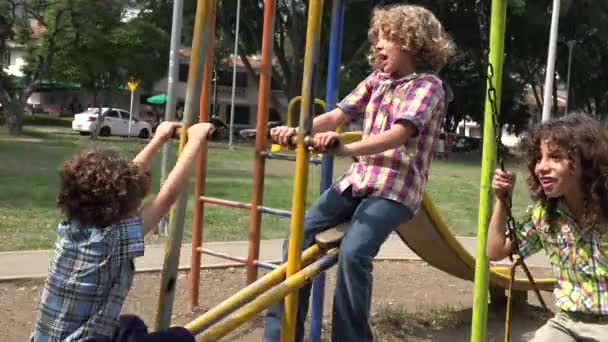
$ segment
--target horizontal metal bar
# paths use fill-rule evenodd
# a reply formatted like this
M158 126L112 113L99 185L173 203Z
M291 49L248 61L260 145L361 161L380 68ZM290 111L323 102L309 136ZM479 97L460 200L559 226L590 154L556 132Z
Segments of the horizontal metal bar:
M263 213L265 213L279 216L286 217L291 217L291 212L286 210L272 208L266 207L262 207L258 209Z
M239 257L232 256L228 254L211 250L202 247L198 247L196 250L201 253L229 260L246 264L248 262L247 259Z
M246 264L248 263L247 259L239 257L229 255L225 253L220 252L201 247L195 249L201 253L229 260ZM263 262L255 259L254 263L258 266L267 269L273 270L279 267L274 264Z
M262 156L268 159L294 161L296 160L296 156L292 154L284 153L268 152L266 151L261 153ZM320 164L322 163L322 159L321 158L313 157L314 158L310 158L310 163L316 164Z
M338 259L338 249L333 249L326 254L280 284L261 294L255 299L242 307L232 315L205 330L196 341L217 341L227 334L232 331L245 322L253 318L262 311L280 300L293 291L301 287L312 279L317 275L325 271L337 263ZM195 322L185 325L192 333L198 333L203 330L195 329Z
M221 205L234 208L249 209L251 209L252 204L242 202L227 200L211 197L204 196L200 196L200 200L203 202L212 204Z
M233 208L247 209L251 209L252 204L236 201L226 200L217 198L204 196L200 196L200 200L203 202L213 204L225 206ZM287 217L291 217L291 212L281 209L259 206L258 210L263 213L280 216Z
M187 325L185 327L195 334L200 333L252 300L261 293L269 289L284 280L286 269L286 264L282 264L277 268L243 289L213 308L206 312L198 318ZM304 266L309 263L321 254L321 250L318 245L314 245L305 251L302 256L302 262Z
M268 269L271 270L277 269L279 266L280 265L258 261L253 262L258 266L262 268Z

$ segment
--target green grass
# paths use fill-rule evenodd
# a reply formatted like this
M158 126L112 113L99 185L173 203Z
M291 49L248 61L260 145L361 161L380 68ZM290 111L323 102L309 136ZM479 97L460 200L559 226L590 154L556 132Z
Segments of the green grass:
M0 127L0 242L0 251L52 248L56 233L56 226L61 215L54 205L57 189L57 171L60 163L81 149L98 145L106 145L119 150L129 156L134 156L144 145L145 141L116 138L93 141L87 137L81 137L64 126L51 126L45 125L26 126L25 134L16 139L7 135L6 127ZM465 235L476 235L480 166L478 161L449 161L434 161L429 181L428 190L443 217L454 232ZM253 162L253 149L249 146L238 146L232 151L224 145L210 143L206 195L237 201L250 202ZM204 241L235 240L246 240L248 236L249 211L207 204L204 211ZM290 210L294 162L269 160L266 164L266 174L264 192L264 206ZM262 219L262 238L280 238L286 235L290 220L265 214ZM521 214L529 200L520 175L514 201L516 214ZM318 197L319 167L311 167L309 174L308 202ZM186 217L185 240L189 240L191 235L193 191L194 183L192 178L189 188L189 206ZM160 168L160 152L154 160L154 191L158 190L158 176ZM336 160L335 175L341 174L349 165L348 160ZM175 160L176 145L170 147L172 161Z

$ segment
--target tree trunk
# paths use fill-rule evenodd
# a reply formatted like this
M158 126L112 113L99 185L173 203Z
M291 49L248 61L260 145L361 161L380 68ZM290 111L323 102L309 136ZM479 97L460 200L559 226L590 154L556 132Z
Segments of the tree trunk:
M6 106L6 120L10 135L20 135L23 130L23 121L24 111L23 109L24 105L18 100L11 100Z

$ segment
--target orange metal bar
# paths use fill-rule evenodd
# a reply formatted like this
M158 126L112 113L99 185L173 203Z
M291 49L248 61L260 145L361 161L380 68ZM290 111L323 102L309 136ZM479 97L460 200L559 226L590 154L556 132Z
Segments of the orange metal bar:
M217 252L203 247L200 247L196 250L201 254L205 254L224 259L241 263L245 264L247 263L247 259L246 258L238 257L226 254L226 253Z
M202 196L200 198L201 202L225 206L227 207L245 209L251 209L252 205L249 203L245 203L234 201L226 200L217 198Z
M263 204L264 173L265 171L265 157L261 154L265 151L267 140L267 126L269 109L270 95L273 47L275 22L276 0L264 0L264 20L262 46L261 53L262 52L259 85L257 115L256 132L257 130L254 159L254 168L252 184L252 195L249 225L249 245L247 269L247 284L253 283L257 278L257 273L258 269L254 261L259 258L261 214L257 208Z
M194 199L192 235L191 265L189 281L190 281L189 288L190 290L189 299L190 308L192 309L197 306L199 301L201 256L196 249L202 246L203 232L204 203L198 199L204 193L206 180L207 168L207 149L201 149L197 161L197 166L194 195ZM208 117L211 77L211 71L213 67L214 58L215 36L215 1L212 2L211 8L211 12L209 36L208 40L209 42L205 67L203 73L203 80L199 103L199 122L204 122L208 121Z

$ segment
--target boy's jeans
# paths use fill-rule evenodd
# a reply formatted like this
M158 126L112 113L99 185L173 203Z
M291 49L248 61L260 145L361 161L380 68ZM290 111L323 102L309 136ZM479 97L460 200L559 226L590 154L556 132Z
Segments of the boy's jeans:
M411 210L398 202L376 197L354 197L350 188L341 194L331 188L322 194L314 205L305 214L303 249L313 244L315 235L324 230L350 220L350 226L341 243L337 272L336 289L334 294L332 322L332 342L356 342L374 341L369 321L372 281L372 262L380 247L395 228L412 217ZM283 303L281 302L268 309L265 319L265 342L279 342L282 321ZM299 292L296 334L296 342L303 342L304 324L308 309L311 285L307 284ZM283 255L286 260L286 244L284 244Z

